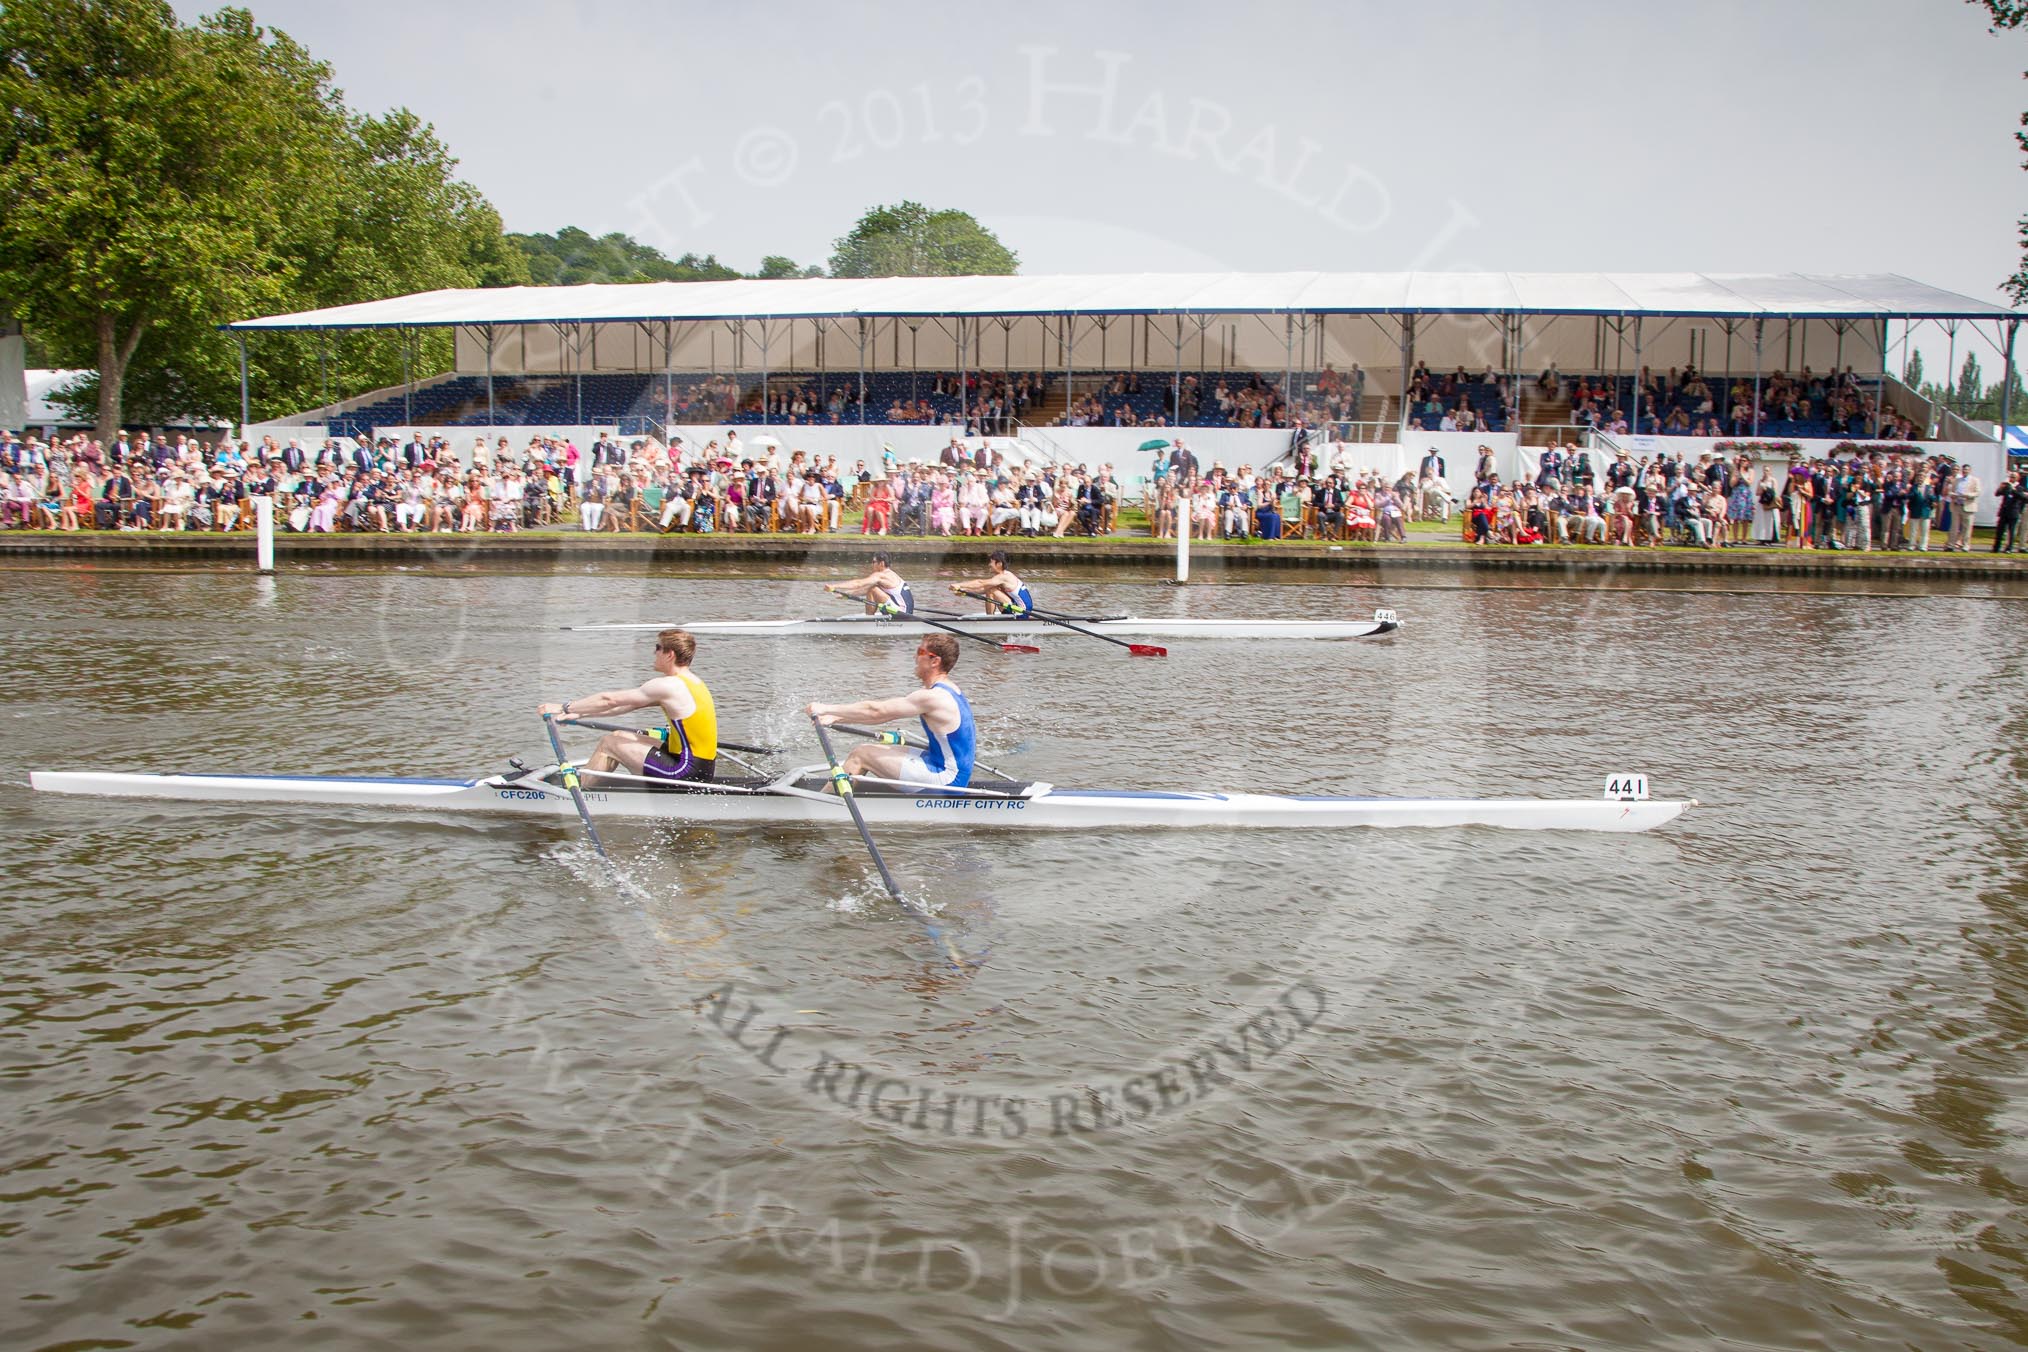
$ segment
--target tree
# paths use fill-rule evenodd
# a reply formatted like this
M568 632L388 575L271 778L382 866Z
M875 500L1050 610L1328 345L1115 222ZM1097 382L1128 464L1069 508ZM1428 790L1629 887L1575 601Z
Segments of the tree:
M1952 402L1961 416L1974 416L1974 411L1983 398L1984 392L1981 368L1975 353L1968 352L1962 364Z
M738 270L719 262L714 255L687 253L675 261L624 234L615 231L596 238L576 227L565 227L552 234L512 234L506 238L524 255L531 280L537 285L573 285L585 283L635 283L657 281L735 280L743 276Z
M1921 350L1911 347L1910 355L1905 367L1901 382L1910 389L1919 391L1923 384L1923 366Z
M753 274L754 278L764 280L808 278L823 276L823 268L814 265L806 268L800 267L791 259L777 254L763 257L759 271Z
M86 386L102 439L121 427L130 376L150 415L237 413L237 345L215 325L265 310L318 307L437 287L526 278L525 263L502 245L498 216L475 190L451 177L455 162L427 126L402 109L378 118L352 114L330 84L330 70L284 34L258 28L246 11L228 8L186 27L161 0L10 0L0 15L0 86L12 115L0 135L0 291L59 357L98 369ZM257 344L264 406L297 407L320 382L320 338L288 335ZM400 371L404 338L378 334L339 347L376 378ZM447 359L448 338L431 340Z
M861 217L850 233L835 242L828 272L835 277L1006 275L1018 271L1018 257L972 216L956 209L932 211L918 203L907 200L895 206L874 208Z
M1971 4L1985 9L1992 20L1991 31L2016 30L2028 23L2028 0L1966 0ZM2003 283L2002 287L2017 305L2028 304L2028 214L2017 220L2017 238L2022 251L2022 262L2015 273ZM2024 154L2023 168L2028 170L2028 129L2028 111L2019 116L2015 138L2017 146Z

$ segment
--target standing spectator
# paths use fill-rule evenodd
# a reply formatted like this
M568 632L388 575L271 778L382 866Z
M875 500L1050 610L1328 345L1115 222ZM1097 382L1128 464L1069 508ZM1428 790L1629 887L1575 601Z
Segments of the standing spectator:
M1861 552L1870 552L1872 545L1872 494L1867 479L1854 474L1845 490L1845 503L1847 514L1844 548Z
M1946 552L1969 552L1970 543L1976 506L1983 489L1978 477L1969 466L1963 466L1945 490L1951 513Z
M1995 493L1999 501L1998 520L1995 533L1993 553L2021 552L2021 523L2024 507L2028 507L2028 470L2016 474L2012 480L2003 478Z

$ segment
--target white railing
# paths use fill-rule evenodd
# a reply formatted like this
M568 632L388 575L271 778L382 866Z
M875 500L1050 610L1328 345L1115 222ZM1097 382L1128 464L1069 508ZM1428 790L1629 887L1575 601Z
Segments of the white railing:
M1379 444L1400 442L1402 438L1402 427L1398 420L1332 420L1321 426L1330 441Z

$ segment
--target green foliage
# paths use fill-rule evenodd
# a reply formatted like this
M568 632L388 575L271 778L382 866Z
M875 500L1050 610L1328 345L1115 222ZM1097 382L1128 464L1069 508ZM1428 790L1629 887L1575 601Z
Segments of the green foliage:
M1986 11L1991 21L1990 31L1996 34L2017 29L2028 23L2028 0L1966 0L1971 4ZM2028 216L2024 216L2017 221L2017 239L2022 251L2022 265L2001 285L2016 305L2028 304ZM2018 147L2024 154L2024 169L2028 169L2028 129L2028 111L2019 116L2015 139Z
M501 241L499 217L475 190L452 177L456 164L428 126L403 109L374 118L349 112L330 83L330 69L282 33L260 29L246 11L228 8L186 27L161 0L11 0L0 13L0 91L13 114L0 133L0 291L58 361L98 369L96 417L102 436L120 426L129 377L149 415L237 416L237 345L214 326L249 314L345 303L433 288L525 280L525 262ZM266 338L256 347L261 414L321 399L317 337ZM330 365L338 391L390 383L401 371L400 338L379 336L339 346ZM427 356L448 358L448 337L420 344Z
M829 270L834 277L942 276L957 275L1008 275L1018 271L1018 257L968 213L955 210L932 211L918 203L907 200L895 206L874 208L862 216L851 232L835 242Z
M758 272L753 274L755 278L764 280L810 278L823 276L823 268L816 266L800 267L792 259L778 255L770 255L763 258Z
M529 280L535 285L573 285L587 283L637 283L641 282L735 280L744 274L719 262L714 255L686 254L672 261L657 250L617 231L596 238L576 227L566 227L553 234L511 234L505 238L525 258Z
M1980 364L1975 353L1967 352L1959 372L1957 385L1953 398L1954 406L1961 409L1977 404L1981 399L1984 389Z
M1971 4L1987 10L1992 20L1992 31L2016 28L2028 21L2028 4L2021 0L1966 0Z
M1923 364L1921 350L1911 347L1909 357L1902 376L1902 383L1913 390L1920 390L1923 383Z

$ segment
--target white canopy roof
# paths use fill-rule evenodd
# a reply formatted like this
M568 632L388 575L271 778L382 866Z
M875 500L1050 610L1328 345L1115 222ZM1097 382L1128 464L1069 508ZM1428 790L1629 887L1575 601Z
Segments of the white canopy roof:
M344 306L252 319L224 326L233 331L799 318L1215 313L1501 313L1823 318L1990 319L2010 317L2009 309L1891 274L1855 275L1645 273L1302 273L1116 274L642 283L442 290Z

